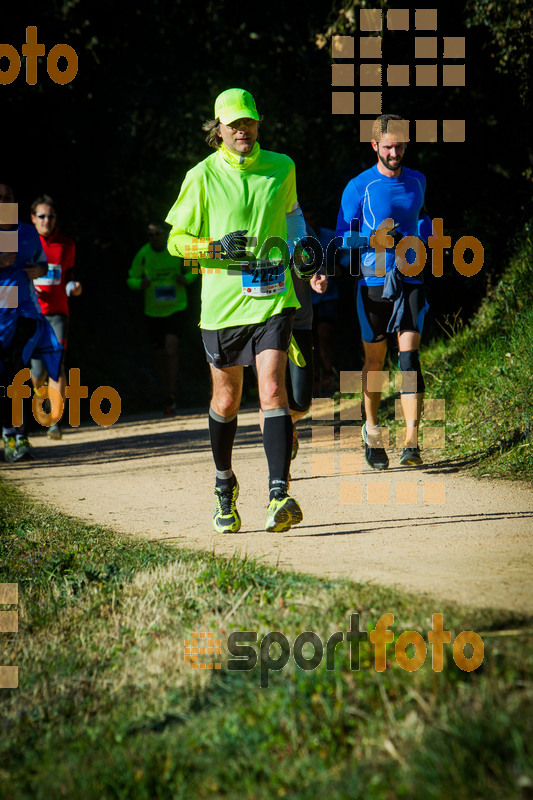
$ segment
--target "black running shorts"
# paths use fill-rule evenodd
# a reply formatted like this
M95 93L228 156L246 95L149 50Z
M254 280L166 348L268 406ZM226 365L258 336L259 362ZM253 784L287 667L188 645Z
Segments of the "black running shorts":
M382 299L383 285L369 286L359 283L357 290L357 311L361 329L362 340L369 343L382 341L387 338L389 322L391 318L394 304L390 300ZM426 298L426 291L424 285L419 283L403 283L404 301L404 310L399 325L398 332L411 331L422 334L425 315L429 307Z
M295 309L291 307L283 310L280 314L274 315L264 322L251 325L222 328L218 330L201 330L207 361L215 367L220 369L235 366L249 366L254 364L256 355L264 350L271 349L287 352L290 344Z

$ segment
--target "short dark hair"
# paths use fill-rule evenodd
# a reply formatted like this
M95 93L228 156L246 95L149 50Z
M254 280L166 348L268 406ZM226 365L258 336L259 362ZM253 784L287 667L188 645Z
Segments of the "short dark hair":
M44 204L49 205L56 211L56 205L52 197L46 194L45 193L32 202L31 208L31 212L34 216L38 205Z
M405 121L403 117L395 114L382 114L375 119L372 125L372 139L377 142L379 142L383 136L387 135L389 123L391 121Z

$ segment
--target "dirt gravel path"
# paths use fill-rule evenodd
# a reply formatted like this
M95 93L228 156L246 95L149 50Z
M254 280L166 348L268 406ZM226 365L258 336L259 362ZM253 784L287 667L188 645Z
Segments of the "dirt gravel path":
M267 469L255 410L241 410L233 464L241 486L239 507L243 523L240 533L223 536L215 534L210 524L213 507L213 470L205 413L184 413L170 420L153 417L123 418L108 430L94 425L66 429L62 442L49 442L42 433L31 437L38 458L32 462L2 465L4 477L31 495L88 522L104 524L133 535L210 550L223 555L247 554L284 568L330 577L339 576L425 592L437 599L531 613L533 561L533 493L529 485L498 481L478 480L461 473L453 463L431 463L420 469L399 467L399 451L390 448L391 467L384 473L376 473L363 462L358 475L353 463L340 462L341 454L338 441L332 449L311 447L312 420L302 422L300 451L292 466L291 493L299 500L305 516L302 523L285 534L268 534L264 531ZM332 457L335 475L326 475Z

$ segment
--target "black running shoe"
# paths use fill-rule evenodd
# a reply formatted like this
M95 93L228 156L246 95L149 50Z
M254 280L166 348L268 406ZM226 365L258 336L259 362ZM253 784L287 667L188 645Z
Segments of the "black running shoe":
M400 459L400 465L414 466L421 465L423 462L420 453L419 447L405 447L402 452L402 455Z
M388 468L389 464L389 460L386 452L383 447L371 447L368 443L366 426L366 421L362 429L362 436L365 447L365 458L370 467L377 470L384 470Z

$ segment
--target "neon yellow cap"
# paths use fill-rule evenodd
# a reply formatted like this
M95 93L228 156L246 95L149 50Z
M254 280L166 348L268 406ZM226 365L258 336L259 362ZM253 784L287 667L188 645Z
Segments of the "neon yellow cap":
M259 121L259 116L254 99L248 91L237 88L232 88L221 93L217 98L215 102L215 117L219 119L222 123L226 125L240 118L251 118Z

